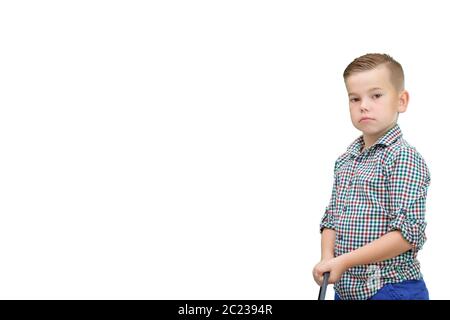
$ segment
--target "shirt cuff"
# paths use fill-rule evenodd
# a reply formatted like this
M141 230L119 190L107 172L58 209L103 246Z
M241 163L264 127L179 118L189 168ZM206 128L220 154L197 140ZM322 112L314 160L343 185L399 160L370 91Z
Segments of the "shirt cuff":
M395 215L395 217L390 222L388 226L388 232L396 230L399 230L404 238L413 246L416 251L420 250L423 246L427 239L425 233L426 223L424 219L418 219L408 218L404 209L400 209Z
M321 234L324 228L335 229L334 220L334 215L328 210L326 210L326 211L322 218L320 225L320 232Z

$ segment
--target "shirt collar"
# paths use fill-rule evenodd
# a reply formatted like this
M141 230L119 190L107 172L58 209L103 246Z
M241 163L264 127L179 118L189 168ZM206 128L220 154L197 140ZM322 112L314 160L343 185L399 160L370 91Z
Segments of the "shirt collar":
M374 144L368 149L371 149L377 145L381 145L388 146L392 144L398 139L403 136L400 128L398 124L395 124L392 128L388 130L385 134L378 139L375 144ZM364 144L363 135L361 135L348 147L347 151L351 154L355 155L355 156L359 155Z

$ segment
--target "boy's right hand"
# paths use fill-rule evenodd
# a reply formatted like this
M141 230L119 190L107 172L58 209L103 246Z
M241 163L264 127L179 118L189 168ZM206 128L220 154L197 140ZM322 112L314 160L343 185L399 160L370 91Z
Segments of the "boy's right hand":
M322 285L323 281L323 273L324 273L330 270L324 270L323 266L327 264L327 262L333 259L334 258L327 258L329 259L324 259L322 260L314 266L313 271L313 276L316 283L320 286Z
M333 258L325 258L316 265L313 270L313 275L314 279L319 286L321 286L323 282L323 274L326 272L330 272L330 276L328 282L329 284L333 284L337 282L341 277L344 272L348 269L348 265L346 263L344 256L340 256Z

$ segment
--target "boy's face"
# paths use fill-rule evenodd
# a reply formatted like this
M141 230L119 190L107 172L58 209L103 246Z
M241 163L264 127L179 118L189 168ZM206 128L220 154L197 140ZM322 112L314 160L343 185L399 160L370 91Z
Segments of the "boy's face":
M345 82L349 98L349 103L351 119L354 126L359 130L363 132L365 138L373 143L389 129L396 124L398 113L402 113L406 111L409 95L407 91L398 92L391 82L390 75L390 71L383 64L375 69L356 73L348 77Z

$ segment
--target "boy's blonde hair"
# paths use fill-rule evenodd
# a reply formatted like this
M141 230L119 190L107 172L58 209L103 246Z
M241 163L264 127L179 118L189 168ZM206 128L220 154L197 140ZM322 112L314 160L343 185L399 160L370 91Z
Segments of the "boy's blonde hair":
M404 74L403 69L400 63L393 59L390 55L386 54L374 53L368 53L353 60L346 68L343 73L344 81L346 81L349 76L355 73L374 69L381 65L385 65L390 72L391 76L391 82L398 92L404 90Z

